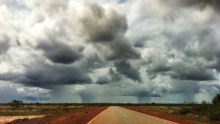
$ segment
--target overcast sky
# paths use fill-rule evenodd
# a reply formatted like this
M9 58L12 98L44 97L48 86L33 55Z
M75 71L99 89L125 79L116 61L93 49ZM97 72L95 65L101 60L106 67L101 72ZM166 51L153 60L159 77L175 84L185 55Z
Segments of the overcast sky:
M89 0L0 0L0 102L8 102L14 99L18 99L28 102L75 102L79 103L108 102L133 103L149 103L154 102L167 103L198 102L205 100L210 102L214 95L220 92L220 0Z

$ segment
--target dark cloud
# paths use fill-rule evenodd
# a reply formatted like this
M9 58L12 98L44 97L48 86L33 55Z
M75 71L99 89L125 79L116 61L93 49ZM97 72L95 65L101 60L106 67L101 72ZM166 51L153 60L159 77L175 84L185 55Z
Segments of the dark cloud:
M142 98L143 98L146 97L144 98L149 97L160 97L160 94L156 93L154 93L150 90L142 88L134 88L133 90L128 93L124 94L127 96L136 96Z
M6 81L10 81L15 80L18 76L22 76L19 74L12 73L8 72L10 73L4 73L0 74L0 80Z
M178 36L175 43L177 47L177 45L180 46L175 48L180 49L182 50L180 51L184 51L182 52L190 57L195 57L200 56L208 60L214 59L212 58L216 56L218 42L217 43L215 39L214 32L213 33L212 29L206 28L204 29L200 29L200 31L196 32L191 32L191 34L189 34L190 32L187 33L183 32L183 35L181 39L179 36ZM190 42L195 44L197 42L199 44L197 47L191 47L191 49L188 45L190 44ZM198 37L198 39L199 40L195 41L192 40L193 36L196 37ZM188 38L184 38L184 36L188 36ZM181 41L186 43L184 43L180 44ZM178 41L180 42L177 42Z
M155 97L159 97L161 96L161 92L156 92L151 89L144 87L146 88L140 87L130 87L129 89L129 87L125 90L123 90L125 91L121 93L123 97L124 96L132 96L136 97L136 98L138 101L138 103L145 103L150 101L150 98Z
M85 68L81 67L77 67L58 65L49 65L45 63L33 63L27 67L24 73L18 74L11 73L1 74L0 77L1 78L0 80L12 81L28 86L33 86L37 87L46 88L50 89L57 85L76 84L82 84L91 83L91 80L88 74L88 70Z
M121 80L123 78L118 74L111 68L109 70L109 74L112 79L113 82L117 82Z
M212 70L201 67L201 65L196 65L197 63L196 64L190 63L179 62L179 63L166 64L162 65L156 65L152 64L152 66L147 69L147 71L150 77L154 78L157 74L161 74L170 76L174 79L185 80L204 81L212 80L216 80L216 79Z
M215 70L220 71L220 52L220 45L219 41L217 37L217 35L212 29L208 28L209 29L201 30L197 35L199 40L198 45L197 47L189 49L184 48L186 49L183 52L190 57L191 57L195 58L200 57L204 58L207 62L208 63L212 63L205 66L208 69L217 69Z
M177 3L181 5L185 5L188 6L202 4L208 4L212 2L212 1L216 1L214 0L188 0L180 1L182 0L177 0L176 4ZM173 0L171 0L171 1L172 1Z
M212 6L217 10L219 10L220 8L220 1L218 0L169 0L165 2L167 3L168 3L172 5L177 5L187 7L194 7L192 6L204 7L208 5ZM166 1L162 1L164 2Z
M114 43L113 41L113 43L109 45L109 47L112 51L112 53L110 55L106 56L107 60L123 59L136 59L140 58L140 53L135 49L134 49L128 41L125 40L127 39L116 39Z
M91 42L111 42L116 38L121 35L124 35L127 29L127 24L125 16L119 14L115 11L112 10L108 15L105 10L105 9L96 4L90 4L89 7L91 13L90 15L86 15L85 17L81 19L82 24L85 29L85 32L88 36L88 41Z
M91 71L93 71L93 69L102 68L100 67L105 67L106 65L106 63L101 60L98 56L99 55L93 54L95 55L90 55L87 59L86 57L86 62L85 63L88 67L90 70Z
M87 35L87 36L86 40L91 43L95 45L96 47L104 57L108 60L113 60L119 58L138 58L140 57L140 53L131 46L133 45L129 42L130 41L124 37L128 27L126 17L113 10L106 10L103 8L96 4L92 4L90 5L89 6L89 15L87 12L86 14L81 20L83 31L82 33Z
M101 84L101 85L110 83L112 81L106 76L102 76L98 78L96 82L97 84Z
M215 31L211 28L203 27L199 27L195 26L195 28L182 31L178 33L175 32L165 31L163 35L167 37L170 41L165 44L165 48L159 49L156 47L152 53L149 53L149 63L147 71L150 77L153 78L158 74L166 75L171 77L174 79L185 80L200 81L217 80L214 73L213 69L219 70L219 53L220 51L219 42L216 37ZM171 59L173 61L167 61ZM152 46L149 46L149 50L150 48Z
M136 96L139 103L145 103L149 101L149 98L156 97L161 97L161 95L157 93L152 93L152 90L151 92L144 90L140 90L135 94L134 95Z
M136 42L134 43L134 47L136 47L143 48L145 44L145 42L143 41L138 41L140 42Z
M41 42L38 47L39 48L43 50L44 51L44 55L53 62L58 63L65 64L69 64L73 63L78 60L82 57L81 53L79 52L80 50L80 48L72 48L69 46L63 43L55 42L50 43L46 42Z
M173 85L172 83L173 87L170 92L172 95L172 93L177 94L178 94L182 95L184 99L183 101L194 101L195 97L195 94L197 94L201 92L200 90L202 89L202 88L197 81L186 81L174 80Z
M220 84L216 86L215 86L220 92Z
M142 103L149 101L150 98L155 97L159 97L161 96L161 92L156 92L152 89L146 88L148 87L139 86L135 86L128 83L123 81L124 85L119 84L121 83L116 83L113 85L109 84L104 85L100 85L92 84L88 86L84 89L78 92L82 100L82 102L89 103L93 102L97 102L97 100L100 100L101 102L105 101L104 102L108 101L111 102L116 102L116 103L120 102L124 102L124 99L129 98L129 97L139 101L135 101L135 102ZM115 101L114 98L120 98L119 100ZM102 98L101 100L98 98ZM111 96L108 95L111 94Z
M10 47L9 43L9 39L8 38L4 38L1 40L0 38L0 55L5 53Z
M200 68L185 68L185 69L183 68L175 67L173 71L169 72L166 73L171 76L171 77L175 79L188 80L202 81L215 80L217 79L214 76L213 72L210 70L208 70Z
M129 62L125 61L118 61L120 62L115 62L114 64L116 68L117 71L122 74L131 79L135 81L141 81L140 72L139 73L138 69L133 68L130 64Z
M137 102L141 103L157 99L167 98L167 94L175 102L177 96L180 100L184 95L187 101L195 100L204 95L214 94L207 91L213 88L217 93L220 88L218 83L212 86L206 86L205 83L219 82L220 63L219 22L219 16L220 0L167 0L145 1L133 2L135 1L118 0L119 6L111 3L99 2L105 4L104 6L97 4L84 4L78 1L59 0L55 2L53 0L49 0L45 3L35 0L30 3L25 1L17 2L2 2L3 6L0 7L2 18L0 24L3 30L0 33L0 69L0 83L5 81L9 87L0 86L0 97L10 100L6 97L23 99L26 101L48 101L50 93L58 101L80 101L84 102L111 101L121 102L126 101L131 98ZM110 68L107 74L101 76L93 82L97 77L96 71L100 68L105 69ZM40 90L32 92L31 86ZM25 18L25 25L21 27L24 16ZM8 85L12 84L17 86L12 89ZM33 28L37 32L28 32ZM120 9L125 9L130 11L120 11ZM18 86L20 87L20 96L18 92ZM31 90L27 92L24 87ZM15 19L13 14L17 14ZM149 76L146 76L146 71ZM14 95L7 95L10 93Z
M24 79L20 80L20 83L23 83L27 85L39 86L40 87L49 87L55 85L73 84L82 83L91 83L91 80L87 73L85 69L78 67L68 67L56 66L44 65L39 68L33 68L29 67L27 71L26 70Z
M104 76L100 76L97 80L96 83L98 84L105 85L103 84L114 83L120 81L122 79L121 75L117 73L111 68L110 67L108 74Z
M95 94L94 91L84 90L81 92L80 91L80 96L83 103L90 103L94 102L94 101L97 96L96 92Z

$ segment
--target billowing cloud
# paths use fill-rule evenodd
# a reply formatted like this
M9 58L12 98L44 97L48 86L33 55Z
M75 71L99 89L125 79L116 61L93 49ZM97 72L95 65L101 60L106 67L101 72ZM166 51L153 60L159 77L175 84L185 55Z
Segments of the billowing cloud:
M105 9L100 6L96 4L90 4L85 10L84 15L82 15L81 21L83 29L82 34L86 34L88 36L85 36L86 40L91 43L93 43L96 47L104 56L107 60L111 60L121 58L139 58L140 56L138 52L135 48L133 48L131 43L124 36L127 30L127 21L125 16L120 14L114 10L112 9Z
M88 10L84 17L83 16L81 20L84 30L84 34L85 32L88 36L88 39L86 39L90 42L113 42L115 38L122 36L123 36L127 29L128 28L127 25L126 17L113 10L107 10L96 4L91 4L88 6Z
M219 7L219 1L217 0L183 0L185 1L179 0L168 0L168 3L182 6L186 7L189 6L193 6L204 7L208 5L212 6L217 9L219 9L220 5Z
M48 87L55 85L71 84L78 83L90 83L91 81L85 70L82 69L84 68L73 67L69 67L55 66L55 67L48 65L35 65L37 66L41 66L37 68L29 67L28 69L25 73L24 79L22 79L18 82L28 85L43 87ZM54 78L51 78L52 77Z
M38 47L44 51L44 54L47 58L56 63L69 64L74 62L80 59L82 55L81 54L79 50L81 49L79 48L75 48L75 49L68 46L67 45L56 42L51 42L53 43L49 44L47 42L45 43L40 43Z
M9 43L9 39L7 38L2 38L4 39L0 39L0 55L4 53L8 50L10 46Z
M122 74L131 79L135 81L141 81L140 73L139 73L138 69L136 69L130 66L132 65L128 64L130 63L126 61L121 61L119 62L115 62L115 64L114 64L116 68L117 71Z
M186 80L194 80L199 81L212 80L216 80L214 71L211 69L206 68L201 65L199 64L201 63L184 63L180 61L178 62L179 61L171 63L170 63L158 65L156 64L151 64L151 65L147 70L147 71L149 75L154 77L157 74L161 74L168 75L175 79Z
M135 103L154 102L167 102L202 101L203 99L210 101L213 96L220 91L219 85L220 75L220 33L219 0L138 0L113 0L109 1L103 0L96 0L88 3L86 0L48 0L43 3L36 0L1 0L0 3L0 71L0 94L12 93L8 98L4 95L4 102L13 99L22 99L26 101L45 101L58 102L62 101L71 102L131 102ZM31 93L30 89L36 92Z
M26 70L22 73L21 74L11 73L7 73L3 74L0 76L1 80L13 81L14 82L22 84L28 86L33 86L38 87L51 89L54 86L60 85L75 84L81 84L91 83L91 80L88 74L88 70L79 65L80 66L74 66L56 65L52 65L44 63L40 61L41 62L35 63L33 63L27 67L26 66Z
M112 68L110 68L107 75L100 76L97 80L96 83L98 84L102 84L100 85L111 83L115 83L121 80L122 80L122 76L114 71Z

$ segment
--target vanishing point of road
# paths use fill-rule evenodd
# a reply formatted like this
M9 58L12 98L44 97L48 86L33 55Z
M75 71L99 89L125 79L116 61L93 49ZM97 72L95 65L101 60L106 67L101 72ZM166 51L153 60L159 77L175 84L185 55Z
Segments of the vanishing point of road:
M178 124L176 123L166 120L152 116L144 114L134 111L120 107L115 106L111 106L109 107L98 115L89 122L86 124Z

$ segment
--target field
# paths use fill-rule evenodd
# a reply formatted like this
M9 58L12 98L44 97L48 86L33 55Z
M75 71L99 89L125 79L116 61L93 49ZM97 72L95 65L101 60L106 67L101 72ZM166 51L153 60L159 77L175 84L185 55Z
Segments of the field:
M169 120L173 120L176 122L182 123L209 124L219 124L220 122L220 106L217 106L209 104L204 105L200 104L191 104L187 105L183 104L185 105L159 105L149 106L145 106L127 107L133 110L137 111L151 115L163 118Z
M61 113L65 112L70 109L76 109L74 108L78 107L76 108L81 107L83 106L74 106L70 105L68 106L64 104L25 104L19 107L15 107L10 105L4 104L6 105L0 105L0 115L10 116L17 115L46 115L63 114Z
M186 124L208 124L206 123L215 124L220 123L220 106L209 104L181 104L177 105L173 104L144 104L140 105L130 104L41 104L24 104L21 106L17 107L5 104L0 105L0 122L2 124L1 119L6 117L10 118L14 117L11 124L30 124L34 122L43 124L54 123L64 123L66 124L71 123L84 124L93 118L100 113L109 106L120 106L125 108L143 113L161 118L179 123ZM31 118L40 116L39 118L31 119Z

